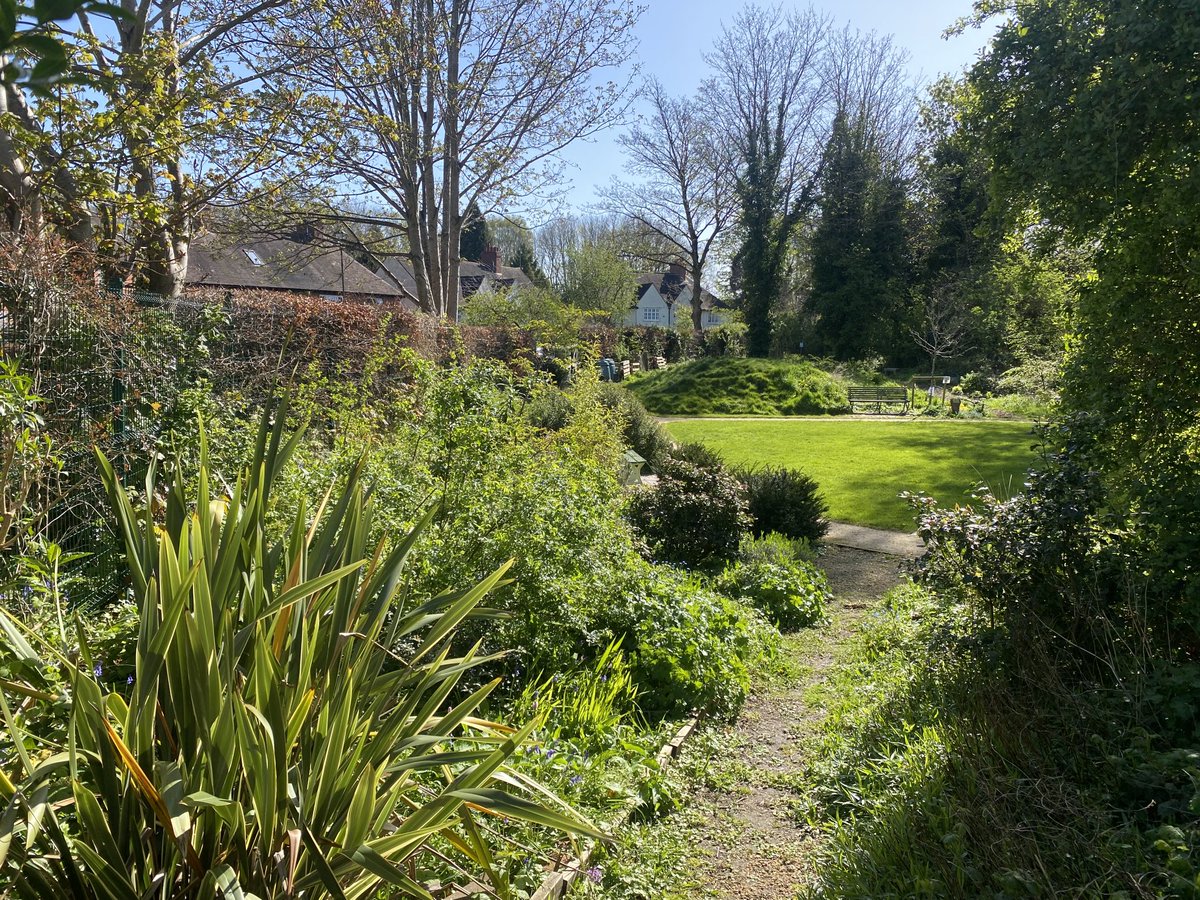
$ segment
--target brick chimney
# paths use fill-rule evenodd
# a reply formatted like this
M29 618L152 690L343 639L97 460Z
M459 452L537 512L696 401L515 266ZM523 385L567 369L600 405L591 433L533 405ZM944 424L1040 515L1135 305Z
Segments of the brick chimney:
M484 250L481 256L480 262L483 267L488 269L495 273L499 274L502 264L502 259L500 251L496 246L488 246Z

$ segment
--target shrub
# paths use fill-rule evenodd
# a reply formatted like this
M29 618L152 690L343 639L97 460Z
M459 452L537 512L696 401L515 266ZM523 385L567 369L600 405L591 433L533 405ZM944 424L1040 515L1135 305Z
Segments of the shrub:
M535 390L524 410L526 419L534 426L548 431L559 431L567 425L573 412L571 400L563 391L555 387L545 386Z
M688 462L668 458L661 464L659 481L657 486L636 490L627 505L627 518L644 541L651 558L657 561L695 568L718 567L736 557L741 540L750 526L743 487L733 476L722 470L705 469Z
M630 567L630 582L621 593L620 603L612 603L599 613L596 624L610 634L623 638L634 679L641 691L640 702L644 712L661 715L681 715L697 709L718 716L729 716L741 706L749 687L748 662L773 651L778 634L740 604L710 590L684 574L639 563Z
M817 542L828 531L828 505L819 492L819 486L811 477L796 469L766 467L741 471L738 476L745 486L749 513L753 521L752 529L756 537L775 532L793 539Z
M776 532L770 532L760 537L748 537L743 540L739 553L739 559L744 563L767 562L787 565L797 562L816 563L817 553L808 541L801 539L792 539Z
M701 442L689 442L671 448L668 452L669 458L676 461L686 462L703 469L718 470L722 471L726 469L724 458L717 452Z
M729 596L742 600L756 608L781 629L796 629L819 624L825 620L825 603L832 598L824 575L811 564L802 562L792 563L754 561L738 563L728 568L717 581L718 588Z
M129 582L141 616L133 684L109 689L84 650L70 672L70 759L23 730L5 703L2 709L8 733L32 744L4 795L33 798L10 808L10 816L26 810L22 839L8 848L15 856L17 895L38 897L255 895L266 898L329 893L365 896L386 887L423 896L421 883L449 872L433 844L445 840L490 874L493 854L481 843L471 808L573 829L573 818L509 795L503 786L518 783L502 766L533 728L510 731L471 717L496 684L448 700L467 671L481 662L472 651L457 659L449 653L452 634L503 576L503 568L478 584L417 603L405 598L402 570L417 533L378 546L370 539L373 510L355 472L310 520L307 506L296 507L291 526L278 541L266 536L272 486L301 438L285 432L286 409L264 416L252 456L227 500L214 495L203 446L195 494L177 477L157 522L154 504L137 510L107 459L100 462L127 554ZM43 702L59 702L42 688L43 659L13 622L0 614L0 645L22 674L21 694ZM153 472L146 480L147 496L157 495ZM387 647L403 645L410 649L400 658Z
M621 385L605 383L599 386L598 398L601 403L621 417L624 422L623 435L628 446L647 460L651 467L657 469L671 447L671 440L663 428L634 395Z

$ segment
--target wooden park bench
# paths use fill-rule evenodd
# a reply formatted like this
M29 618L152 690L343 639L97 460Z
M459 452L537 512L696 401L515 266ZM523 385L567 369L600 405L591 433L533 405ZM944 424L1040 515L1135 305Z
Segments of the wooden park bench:
M848 392L852 410L858 405L874 406L876 412L882 412L885 405L901 405L900 413L907 412L909 405L909 397L907 389L903 387L849 387Z

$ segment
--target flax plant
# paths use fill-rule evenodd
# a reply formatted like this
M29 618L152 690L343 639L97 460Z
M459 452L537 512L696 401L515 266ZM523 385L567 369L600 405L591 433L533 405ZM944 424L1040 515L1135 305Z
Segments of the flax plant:
M452 650L456 627L469 617L496 615L479 604L502 580L506 565L477 585L424 600L407 596L401 569L430 513L407 535L371 547L373 504L357 469L313 509L295 509L287 535L274 541L266 529L273 488L303 432L288 432L286 401L261 423L253 456L228 497L217 497L203 437L194 489L178 474L163 494L154 469L147 475L142 503L136 503L103 455L98 458L127 554L130 589L141 611L133 685L106 686L81 634L78 658L67 658L0 612L0 653L19 676L0 684L0 710L17 771L0 774L0 896L51 898L237 898L431 896L431 881L467 871L502 896L508 889L481 818L508 817L577 833L596 832L546 790L504 765L535 725L512 729L474 715L497 681L470 692L457 689L463 674L493 658ZM70 709L65 738L59 744L23 729L23 709L61 701ZM70 672L59 696L46 674L51 661Z

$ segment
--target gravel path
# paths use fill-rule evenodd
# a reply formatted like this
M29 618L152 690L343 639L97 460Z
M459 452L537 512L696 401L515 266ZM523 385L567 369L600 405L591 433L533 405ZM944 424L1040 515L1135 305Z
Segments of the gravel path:
M811 879L811 863L817 835L791 813L795 795L790 788L801 769L802 738L819 728L825 711L808 700L809 689L820 682L836 660L839 645L852 635L871 603L900 581L903 558L918 555L919 543L895 541L910 536L881 531L873 536L876 546L895 549L895 555L843 546L829 546L820 560L837 598L828 628L787 637L786 652L791 656L789 668L796 675L786 683L755 690L731 730L732 758L722 764L734 777L721 779L721 787L704 792L694 802L709 818L700 830L697 850L703 866L702 878L705 896L736 898L740 900L781 900L794 896L797 888ZM865 540L872 535L856 535Z

